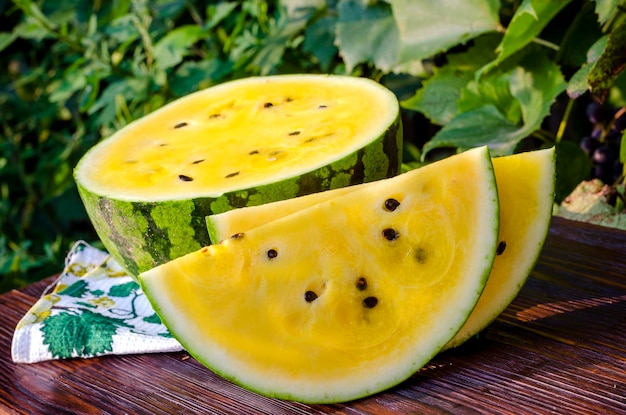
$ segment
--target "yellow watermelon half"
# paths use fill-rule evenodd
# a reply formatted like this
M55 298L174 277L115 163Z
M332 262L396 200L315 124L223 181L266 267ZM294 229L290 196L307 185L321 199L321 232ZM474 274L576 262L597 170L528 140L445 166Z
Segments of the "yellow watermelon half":
M191 355L221 376L266 396L315 403L347 401L379 392L405 380L425 364L455 336L475 306L490 273L498 242L499 207L493 167L486 146L462 153L414 171L358 187L354 191L249 230L139 274L140 284L164 323Z
M398 100L390 90L369 79L345 76L293 74L246 78L220 84L183 97L128 125L90 149L81 159L75 168L75 181L89 217L107 251L134 276L145 270L210 244L205 221L206 216L240 207L257 205L394 176L399 172L402 147L402 131Z

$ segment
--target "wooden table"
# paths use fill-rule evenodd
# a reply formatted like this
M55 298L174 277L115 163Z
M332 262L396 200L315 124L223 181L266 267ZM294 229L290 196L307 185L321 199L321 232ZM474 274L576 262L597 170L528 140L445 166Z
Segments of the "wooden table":
M554 218L545 247L532 275L516 300L482 335L457 349L440 354L426 367L397 387L368 398L343 404L327 405L308 405L265 398L237 387L215 375L184 352L168 354L113 356L84 360L49 361L30 365L13 363L9 355L14 326L39 296L46 285L46 281L0 295L0 383L0 414L19 414L242 414L246 413L423 414L626 414L626 232Z

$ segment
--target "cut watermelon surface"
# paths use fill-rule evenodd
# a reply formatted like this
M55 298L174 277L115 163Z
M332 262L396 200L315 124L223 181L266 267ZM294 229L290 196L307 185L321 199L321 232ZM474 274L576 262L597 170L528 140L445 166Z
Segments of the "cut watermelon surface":
M238 384L265 395L306 402L341 402L369 395L402 382L431 359L455 336L474 308L488 279L498 243L499 203L491 160L486 148L478 148L395 177L363 185L358 189L231 237L221 243L208 246L140 274L138 279L160 317L189 353L212 370Z

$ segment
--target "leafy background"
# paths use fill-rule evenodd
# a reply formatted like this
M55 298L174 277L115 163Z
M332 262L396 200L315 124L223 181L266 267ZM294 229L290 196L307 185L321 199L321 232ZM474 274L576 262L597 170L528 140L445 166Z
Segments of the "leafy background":
M558 157L557 203L579 183L591 176L592 162L578 144L593 128L584 111L593 100L617 109L625 106L626 14L622 0L439 0L293 0L273 1L97 0L0 1L0 292L26 284L61 271L64 256L75 240L83 239L98 246L97 237L87 218L72 178L73 167L86 150L124 125L187 93L229 80L248 76L290 73L334 73L373 78L395 91L402 103L405 134L404 160L406 169L485 143L498 154L556 145ZM626 158L626 145L621 145L621 162ZM623 184L623 175L615 179L615 184Z

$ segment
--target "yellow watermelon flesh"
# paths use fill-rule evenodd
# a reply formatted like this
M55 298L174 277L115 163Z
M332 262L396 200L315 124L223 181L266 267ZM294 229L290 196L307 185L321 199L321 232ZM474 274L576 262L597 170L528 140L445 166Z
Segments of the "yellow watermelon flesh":
M361 185L354 185L352 186L344 187L311 194L290 199L253 206L231 210L223 213L211 215L206 217L207 227L211 241L218 242L228 238L236 233L247 231L269 222L283 217L314 205L346 194L358 189Z
M515 298L524 284L538 257L549 227L554 195L555 167L555 148L551 148L495 158L493 163L499 195L500 209L499 254L496 258L487 284L476 307L461 330L445 348L457 347L487 327ZM207 217L207 223L212 240L222 240L235 233L245 231L318 203L335 198L359 188L360 184L351 187L332 190L278 202L235 210Z
M475 305L483 289L495 255L498 229L498 197L488 149L478 148L396 177L361 186L353 192L307 208L177 259L140 274L138 279L159 316L188 352L218 374L263 395L306 402L326 403L352 400L380 391L402 382L431 359L457 333Z
M100 143L85 155L77 167L76 175L90 191L103 195L110 195L123 200L151 202L166 200L184 200L200 196L220 196L230 191L248 189L279 182L287 177L296 177L351 155L381 136L398 118L398 103L392 92L369 79L340 76L304 75L283 75L281 76L247 78L222 84L186 96L136 121ZM377 161L385 166L367 165L367 169L388 168L381 152ZM355 154L353 160L346 160L343 164L357 163ZM332 178L333 171L328 171L326 175ZM351 180L344 177L345 185Z

